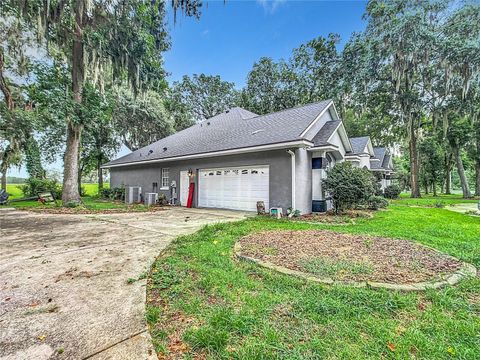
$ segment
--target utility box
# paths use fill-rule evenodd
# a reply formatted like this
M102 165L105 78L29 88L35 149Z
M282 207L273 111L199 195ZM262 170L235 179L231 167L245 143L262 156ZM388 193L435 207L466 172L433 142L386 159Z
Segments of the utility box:
M137 186L130 186L126 188L125 195L125 203L128 204L140 203L141 201L141 187Z
M146 193L145 196L145 200L144 202L146 206L151 206L156 204L158 200L158 193Z
M312 212L326 212L327 210L327 200L313 200L312 203Z

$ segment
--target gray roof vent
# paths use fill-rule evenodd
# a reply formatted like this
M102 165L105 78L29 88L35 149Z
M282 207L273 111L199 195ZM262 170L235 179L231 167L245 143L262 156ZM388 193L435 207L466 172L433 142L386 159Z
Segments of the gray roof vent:
M148 153L149 156L151 153L152 155L153 151L151 148Z
M207 121L207 125L210 125L212 123L208 122Z
M165 147L164 146L163 151L167 151L167 147Z
M228 108L225 112L225 113L229 113L230 111Z

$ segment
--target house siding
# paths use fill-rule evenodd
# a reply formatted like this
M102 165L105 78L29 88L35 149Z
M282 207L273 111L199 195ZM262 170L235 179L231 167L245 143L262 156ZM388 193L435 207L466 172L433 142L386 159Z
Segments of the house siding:
M215 157L168 162L154 163L135 166L115 167L110 169L110 187L129 186L142 186L142 193L152 192L153 188L152 186L153 182L158 182L158 193L164 193L168 198L170 197L169 190L160 190L161 184L161 168L169 168L169 172L170 182L175 180L177 184L177 196L179 201L180 193L180 171L192 169L196 175L194 178L195 186L195 192L193 206L197 206L198 202L198 170L210 168L218 168L242 166L269 165L269 195L270 207L281 207L285 210L291 206L291 156L284 150L270 151Z

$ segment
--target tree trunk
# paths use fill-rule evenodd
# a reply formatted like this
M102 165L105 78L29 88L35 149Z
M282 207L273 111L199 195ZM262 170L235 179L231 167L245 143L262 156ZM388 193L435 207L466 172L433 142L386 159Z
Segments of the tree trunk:
M417 138L416 131L414 127L413 120L410 126L410 132L411 132L409 144L410 165L411 179L411 198L420 198L421 196L420 192L419 173L419 163L417 147Z
M480 124L477 124L476 139L476 148L475 167L475 196L480 196Z
M99 190L103 189L104 186L103 181L103 174L101 166L101 161L98 161L97 166L98 184L98 188Z
M445 189L445 194L450 195L451 193L451 179L452 161L452 156L453 155L449 154L447 155L446 156L445 164L446 166L446 170Z
M6 104L7 110L13 110L14 106L13 97L9 87L8 86L6 80L4 76L4 55L3 50L0 46L0 90L4 96L4 100Z
M460 152L460 150L458 146L454 146L453 150L457 167L458 174L460 178L461 186L462 186L463 198L471 198L471 193L469 189L467 177L466 176L464 167Z
M6 169L3 173L2 171L1 178L1 190L5 190L6 192L7 180L7 174Z
M80 146L80 142L82 126L69 123L67 125L67 138L66 149L64 157L64 176L63 183L62 202L65 204L71 202L75 202L79 203L81 200L78 187L78 176L79 174L78 157Z
M475 185L475 196L480 196L480 159L477 158L475 165L475 175L476 173L475 180L476 178Z
M71 121L67 121L67 144L64 159L64 172L62 202L65 204L69 202L81 202L79 190L78 176L79 170L79 155L81 139L82 125L72 123ZM81 105L82 102L82 96L84 77L84 59L83 36L83 30L84 0L77 0L75 3L75 28L73 41L72 60L72 82L73 100Z
M436 181L436 180L435 178L432 182L432 188L433 196L436 197L437 197Z

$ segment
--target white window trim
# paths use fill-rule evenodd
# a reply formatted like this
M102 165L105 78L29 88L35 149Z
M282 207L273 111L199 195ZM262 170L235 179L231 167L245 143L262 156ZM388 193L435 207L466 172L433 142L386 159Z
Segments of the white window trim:
M169 178L170 173L169 172L169 168L162 168L161 171L161 185L160 190L169 190L169 184L170 176ZM164 174L164 170L165 171L167 172L167 176L165 178ZM166 179L167 185L164 185L164 179Z

